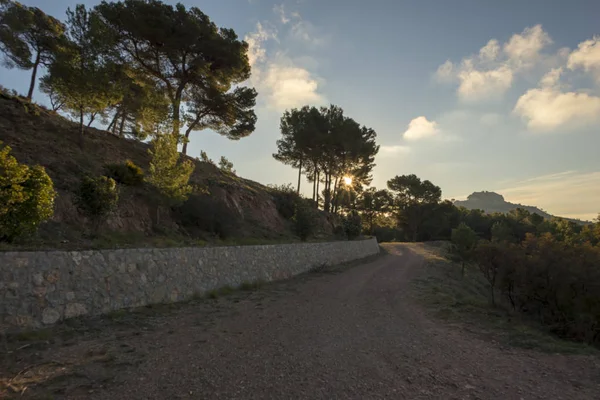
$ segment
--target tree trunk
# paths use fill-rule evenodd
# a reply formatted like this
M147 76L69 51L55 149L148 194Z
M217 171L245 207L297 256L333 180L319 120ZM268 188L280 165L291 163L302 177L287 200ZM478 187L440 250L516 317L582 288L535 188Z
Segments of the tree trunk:
M173 135L179 142L180 126L180 114L181 100L184 88L185 87L179 87L176 92L172 103L173 109Z
M117 111L110 124L108 125L107 130L108 132L112 132L114 135L114 129L116 125L116 122L119 116L119 111Z
M320 177L320 171L317 171L317 176L316 193L316 207L318 210L319 206L319 195Z
M124 112L121 116L121 120L119 126L119 137L123 137L123 133L126 116L126 115Z
M97 114L98 113L92 113L90 117L90 119L87 125L88 129L94 121Z
M27 100L31 101L36 83L37 71L40 63L41 53L42 52L38 51L33 66L30 85L27 97Z
M313 191L312 198L314 203L316 200L316 188L317 184L316 180L317 178L317 170L315 167L313 174Z
M182 154L187 155L187 148L189 141L189 137L193 128L193 126L189 126L185 133L185 138L182 149Z
M298 196L300 193L301 177L303 162L302 158L300 161L298 177L297 192Z
M83 151L84 145L84 111L83 107L80 107L80 128L79 143L80 149L82 149Z
M330 208L330 202L331 194L329 189L330 185L330 175L326 171L325 175L325 179L324 186L325 184L324 195L324 210L325 212L329 212Z
M338 181L339 177L336 176L334 183L333 196L332 194L333 213L336 214L337 214L338 206L337 191L338 193Z
M463 260L462 263L461 275L464 279L465 271L465 263Z

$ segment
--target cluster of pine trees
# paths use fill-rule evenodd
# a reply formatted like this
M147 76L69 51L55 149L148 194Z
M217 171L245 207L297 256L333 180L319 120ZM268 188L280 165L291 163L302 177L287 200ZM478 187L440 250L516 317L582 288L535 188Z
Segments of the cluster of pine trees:
M66 11L65 24L36 7L29 7L12 0L0 0L0 49L4 54L9 66L31 71L31 83L26 99L32 99L40 68L45 67L46 74L41 77L40 90L49 96L53 110L68 113L79 121L82 147L84 138L84 128L101 119L109 131L121 136L145 137L170 132L182 143L184 155L191 132L209 128L231 139L246 137L254 130L256 119L253 109L257 94L255 89L239 85L249 78L248 45L237 37L233 30L218 27L198 8L187 9L181 4L173 6L158 0L125 0L117 2L103 1L92 9L80 4ZM186 130L180 137L182 126Z
M277 142L278 151L273 156L277 160L298 169L298 181L297 190L299 194L302 174L304 173L309 181L313 183L312 199L316 206L321 204L324 211L337 213L342 204L345 195L352 192L361 191L364 186L369 185L372 179L371 173L374 166L374 160L379 148L375 141L376 133L373 129L362 126L354 120L344 115L342 108L332 105L328 107L305 106L299 109L293 109L285 112L281 119L280 128L282 136ZM323 183L323 191L319 193L320 183Z

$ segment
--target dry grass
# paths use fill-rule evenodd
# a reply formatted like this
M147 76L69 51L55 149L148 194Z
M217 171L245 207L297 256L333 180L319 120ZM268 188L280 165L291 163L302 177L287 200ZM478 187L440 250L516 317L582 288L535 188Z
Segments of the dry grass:
M489 338L489 339L508 345L553 353L581 354L596 353L595 349L583 344L562 340L546 332L543 328L532 323L503 305L491 306L489 299L489 287L480 272L473 266L467 267L464 278L461 274L461 267L445 258L446 250L443 243L437 243L433 245L415 244L409 245L413 251L424 256L426 260L424 268L420 270L419 275L413 282L415 296L437 317L451 323L458 324L461 328Z

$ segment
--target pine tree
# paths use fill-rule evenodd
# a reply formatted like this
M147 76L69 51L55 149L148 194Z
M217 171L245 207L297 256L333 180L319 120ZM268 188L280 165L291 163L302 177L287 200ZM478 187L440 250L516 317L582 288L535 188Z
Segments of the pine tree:
M152 143L152 149L148 150L152 158L149 168L149 175L147 181L158 189L168 203L173 204L185 201L192 190L189 180L194 168L193 162L189 160L180 161L180 156L177 150L177 140L171 135L167 135L163 134L156 137Z
M0 2L0 50L5 54L8 67L15 67L25 70L32 70L31 79L27 99L31 101L35 86L38 69L40 65L47 66L53 61L55 53L60 47L64 38L65 26L58 20L46 14L38 8L25 6L15 1Z

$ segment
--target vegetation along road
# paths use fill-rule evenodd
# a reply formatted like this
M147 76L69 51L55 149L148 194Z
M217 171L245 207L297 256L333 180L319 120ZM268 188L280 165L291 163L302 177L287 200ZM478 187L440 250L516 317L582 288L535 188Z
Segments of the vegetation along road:
M389 244L385 255L363 262L307 274L291 280L228 293L213 293L210 299L199 299L186 304L143 309L126 313L117 313L98 321L90 320L75 322L48 332L9 340L9 365L2 366L4 387L11 386L5 394L20 391L17 398L164 399L334 398L553 399L600 399L599 370L596 356L552 354L506 346L431 317L416 301L411 280L418 278L426 264L421 245Z

